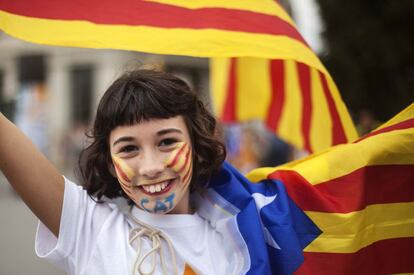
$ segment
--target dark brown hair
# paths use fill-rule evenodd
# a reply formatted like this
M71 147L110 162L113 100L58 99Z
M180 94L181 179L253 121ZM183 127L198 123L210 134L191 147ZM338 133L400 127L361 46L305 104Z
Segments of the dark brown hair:
M100 200L104 196L111 198L122 196L128 198L121 188L116 178L111 174L110 169L112 163L110 155L109 138L111 131L119 126L130 125L144 121L160 118L169 118L182 115L189 131L194 152L193 167L193 175L191 183L191 190L205 186L211 175L219 169L224 160L226 153L224 145L216 136L216 121L197 96L184 81L168 73L149 70L137 70L126 73L116 80L107 90L100 101L92 130L88 135L91 140L90 145L81 152L79 159L79 173L84 187L90 196Z

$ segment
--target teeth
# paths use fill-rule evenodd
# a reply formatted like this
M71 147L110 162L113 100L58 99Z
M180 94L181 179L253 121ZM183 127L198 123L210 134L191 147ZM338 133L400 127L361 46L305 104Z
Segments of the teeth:
M168 186L169 182L168 180L168 182L164 182L156 184L150 185L144 185L142 186L145 191L149 193L153 193L162 191L163 190Z

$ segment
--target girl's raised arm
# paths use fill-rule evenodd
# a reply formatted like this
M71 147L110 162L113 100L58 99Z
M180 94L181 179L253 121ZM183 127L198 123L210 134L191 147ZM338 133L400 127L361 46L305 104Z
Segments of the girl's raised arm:
M59 172L46 157L41 154L30 140L14 125L0 113L0 169L18 194L38 218L58 237L63 200L64 190L64 180Z

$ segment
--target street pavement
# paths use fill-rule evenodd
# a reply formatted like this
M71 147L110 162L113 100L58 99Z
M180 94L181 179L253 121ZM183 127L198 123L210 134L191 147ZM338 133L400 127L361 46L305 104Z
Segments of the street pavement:
M14 192L0 172L0 263L0 275L24 275L28 274L37 275L61 275L66 274L44 260L37 258L34 249L34 243L37 221L36 217Z

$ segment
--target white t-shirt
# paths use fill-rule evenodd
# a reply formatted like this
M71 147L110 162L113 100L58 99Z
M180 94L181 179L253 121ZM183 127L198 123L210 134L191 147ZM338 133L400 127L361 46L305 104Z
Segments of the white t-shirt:
M88 196L85 190L66 179L63 207L59 235L57 239L40 221L38 228L35 246L37 255L50 261L70 274L100 275L131 274L137 257L138 240L129 244L130 233L133 228L141 228L124 214L115 203L97 203ZM152 215L133 206L131 213L137 219L161 231L168 236L174 246L178 274L183 274L187 264L196 274L241 274L248 270L250 264L246 257L246 248L240 241L233 227L235 223L233 217L222 218L217 222L204 219L197 213L190 215ZM174 274L171 254L166 242L162 240L162 249L168 274ZM141 243L141 256L153 247L148 237L143 237ZM144 261L142 270L147 271L151 270L152 256ZM156 268L154 274L163 274L158 251Z

